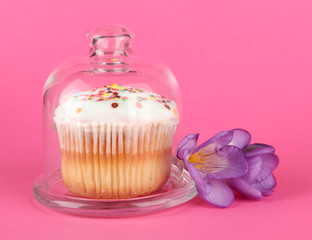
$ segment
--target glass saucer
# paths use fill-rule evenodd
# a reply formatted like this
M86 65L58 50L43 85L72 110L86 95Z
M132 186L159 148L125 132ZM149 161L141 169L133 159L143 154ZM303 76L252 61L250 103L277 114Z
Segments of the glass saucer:
M128 199L97 199L85 198L74 195L67 190L64 185L62 180L61 169L57 170L46 179L41 175L35 182L33 186L33 192L37 201L43 205L58 211L73 214L98 217L114 217L136 215L143 214L168 208L179 205L188 201L197 195L195 184L188 173L183 167L183 162L175 159L173 159L170 177L164 186L159 190L147 196Z

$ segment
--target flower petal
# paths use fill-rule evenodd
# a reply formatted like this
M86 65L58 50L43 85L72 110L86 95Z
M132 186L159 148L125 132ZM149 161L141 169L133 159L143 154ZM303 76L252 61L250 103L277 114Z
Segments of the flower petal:
M262 158L262 162L263 162L262 168L263 170L272 171L276 168L279 163L279 159L277 155L273 154L262 154L260 157Z
M257 182L253 184L251 184L259 190L259 191L263 192L267 192L273 189L276 185L276 181L272 173L270 173L269 175L268 173L267 179L266 177L263 181Z
M261 193L263 194L261 195L265 196L269 196L273 194L275 192L273 190L269 190Z
M233 145L241 149L244 149L250 143L251 137L250 133L248 131L241 129L233 129L232 132L233 132L233 136L232 140L229 144L229 145Z
M248 171L248 166L243 153L242 150L235 146L225 146L215 153L213 154L207 154L207 156L204 155L203 148L196 154L201 153L201 157L203 160L195 165L197 169L199 169L205 174L207 178L212 179L219 179L239 177L244 175Z
M241 149L245 148L249 143L251 138L251 135L246 130L240 129L232 129L234 130L227 131L223 131L217 134L213 137L200 145L194 149L194 153L205 147L209 145L213 145L213 147L217 150L227 145L232 145L237 147Z
M203 191L203 192L208 193L211 191L211 187L206 184L204 180L204 176L202 176L198 170L188 161L190 160L188 160L191 154L190 150L189 149L185 149L184 154L184 161L187 169L190 175L196 184L196 186L200 187Z
M255 158L261 158L262 166L261 164L261 169L258 173L256 179L251 180L253 181L260 182L267 178L272 172L275 169L279 162L278 156L274 154L263 154ZM254 159L255 157L253 158L246 158L247 161L250 167L250 162L253 161L249 159Z
M222 131L214 136L194 149L193 153L195 153L201 149L204 148L208 147L208 148L213 150L214 151L223 147L230 143L233 137L233 132L231 131Z
M253 183L256 181L258 176L261 171L262 163L262 158L259 156L255 156L257 157L247 158L246 159L248 166L248 172L243 176L244 180L249 181L247 182Z
M218 207L227 207L233 203L234 199L234 195L230 187L225 183L222 180L206 179L206 185L210 186L212 191L208 192L204 190L206 189L203 189L197 186L197 190L200 196L205 200L214 205Z
M263 198L261 191L260 191L256 188L250 185L249 182L241 178L231 178L233 179L229 179L230 184L232 188L244 196L251 199L259 200Z
M177 154L176 154L178 158L182 160L184 157L184 150L187 149L191 150L192 149L196 146L199 134L190 134L186 136L181 140L181 141L179 145L177 150Z
M275 150L272 146L264 144L260 144L258 143L256 144L250 144L246 149L245 147L244 152L246 157L251 157L256 156L262 154L274 153L275 151Z

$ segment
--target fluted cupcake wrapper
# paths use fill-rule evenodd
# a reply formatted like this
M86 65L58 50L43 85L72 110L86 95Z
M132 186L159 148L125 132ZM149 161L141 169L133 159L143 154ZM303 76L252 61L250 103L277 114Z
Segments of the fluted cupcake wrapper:
M165 121L142 126L128 126L119 124L115 124L95 122L89 123L69 122L59 118L55 118L62 154L62 174L64 183L68 190L78 195L87 197L98 198L128 198L146 195L158 189L165 183L170 174L172 142L177 123L173 121Z

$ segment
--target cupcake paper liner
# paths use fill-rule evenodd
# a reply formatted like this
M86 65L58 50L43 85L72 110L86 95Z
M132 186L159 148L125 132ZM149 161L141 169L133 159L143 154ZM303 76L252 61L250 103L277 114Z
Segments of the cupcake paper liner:
M177 122L173 121L164 121L157 123L153 123L143 126L130 126L114 123L108 123L94 122L90 123L70 122L60 118L55 118L62 154L62 171L63 181L68 190L75 194L86 197L97 198L128 198L146 195L157 190L165 183L170 175L172 143Z

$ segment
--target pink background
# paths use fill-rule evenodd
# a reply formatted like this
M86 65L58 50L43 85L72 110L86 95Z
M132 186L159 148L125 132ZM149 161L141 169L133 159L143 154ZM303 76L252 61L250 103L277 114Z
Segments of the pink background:
M312 191L311 175L312 161L311 156L312 120L312 5L310 0L209 0L175 1L163 0L153 1L133 0L112 1L94 0L85 1L45 0L11 1L0 2L0 50L1 92L0 187L0 239L196 239L312 239ZM184 133L201 132L201 142L219 131L238 127L248 129L253 134L253 142L264 142L275 146L280 157L280 165L275 173L278 183L275 194L261 201L254 201L237 198L232 206L226 209L218 209L207 204L198 197L181 206L154 214L130 218L112 219L100 219L72 216L58 213L40 206L33 200L31 188L34 180L42 172L41 127L41 91L46 78L60 62L74 55L89 52L85 36L88 30L103 23L117 23L129 26L136 34L134 49L138 55L149 56L162 60L171 68L180 82L184 99Z

